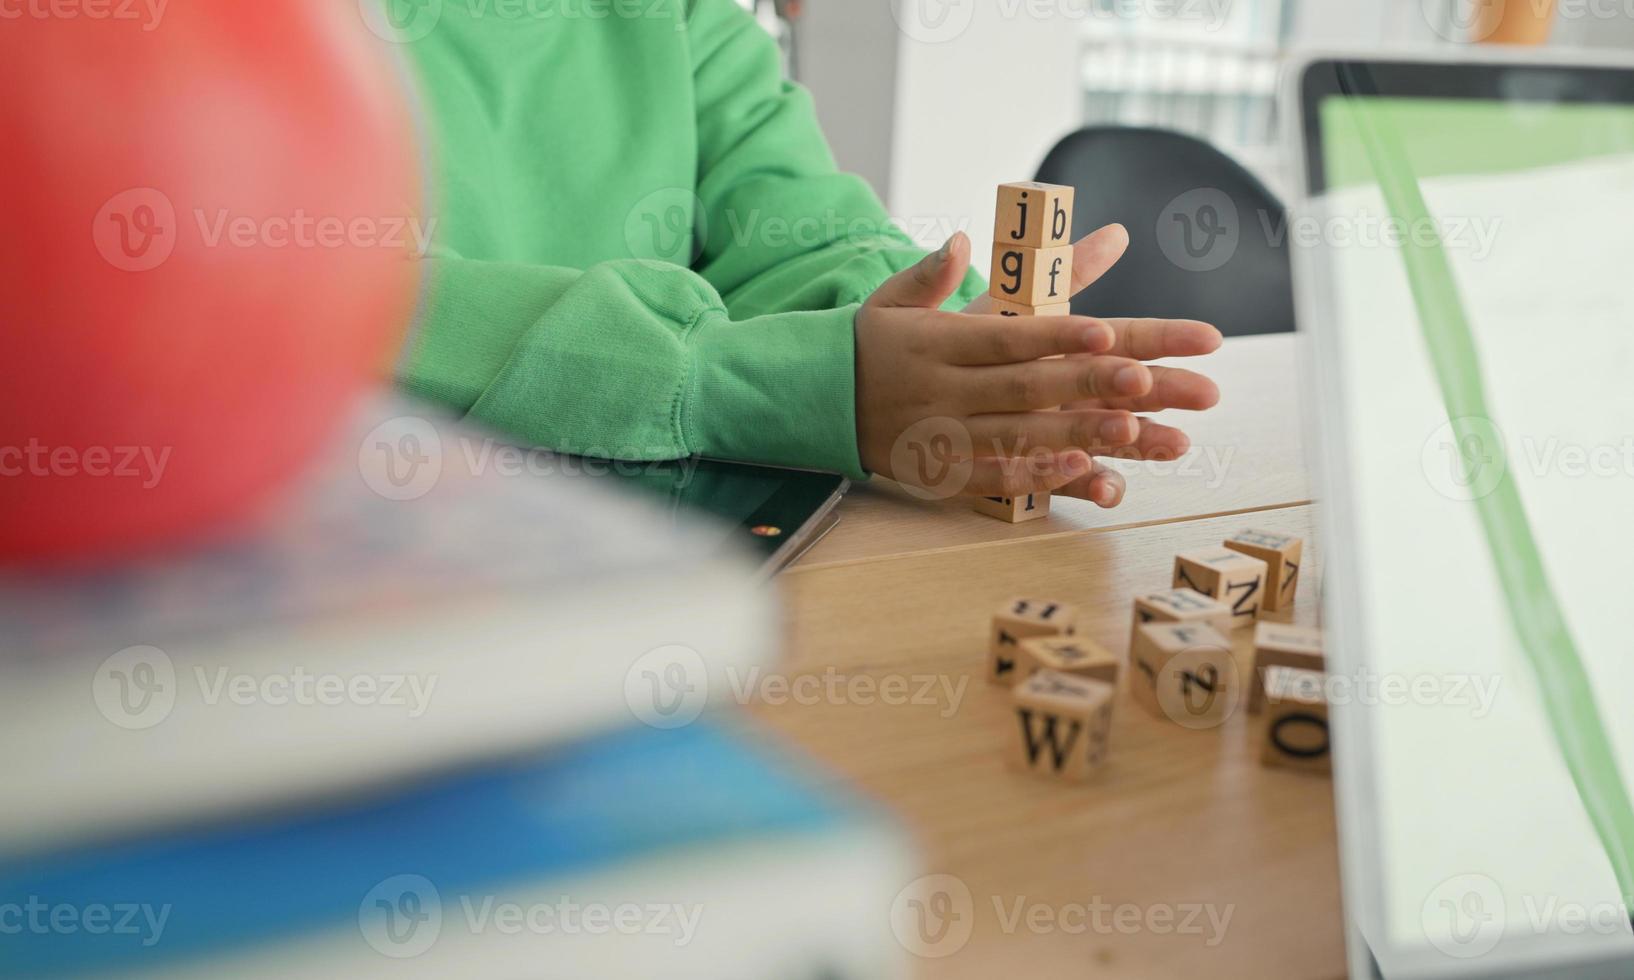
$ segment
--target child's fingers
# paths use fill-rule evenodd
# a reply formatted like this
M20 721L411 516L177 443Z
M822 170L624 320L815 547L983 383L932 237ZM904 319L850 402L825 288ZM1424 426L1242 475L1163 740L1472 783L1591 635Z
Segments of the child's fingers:
M1150 419L1138 418L1140 431L1133 444L1117 454L1143 460L1167 461L1177 459L1191 448L1190 438L1180 429L1154 422Z
M1123 475L1097 461L1089 474L1077 478L1053 490L1055 494L1088 500L1103 508L1117 507L1122 501L1127 487Z
M958 289L969 267L969 238L962 232L957 232L936 252L930 253L919 262L882 283L869 297L864 305L876 308L902 307L937 308Z
M973 495L996 497L1018 497L1032 493L1049 492L1090 474L1094 469L1090 455L1078 449L1059 453L1037 453L1022 457L983 457L975 459L966 492Z
M1122 447L1130 447L1139 436L1141 427L1136 417L1127 412L1096 409L1070 412L1043 411L973 416L967 422L976 455L1019 456L1039 448L1060 451L1079 449L1098 454Z
M1152 384L1151 370L1139 362L1124 358L1099 356L1095 357L1040 360L1017 364L962 369L958 383L961 387L957 393L968 414L1019 412L1053 408L1069 402L1086 399L1102 400L1135 398L1149 391Z
M946 344L945 355L949 363L964 365L987 365L1015 363L1058 355L1095 353L1106 349L1113 341L1112 329L1104 321L1086 317L1021 317L949 315L949 329L937 329L936 338Z
M1151 412L1173 409L1201 411L1214 407L1221 400L1218 385L1206 376L1184 369L1153 365L1148 367L1152 379L1150 389L1136 396L1116 396L1101 399L1095 407L1114 408L1140 412ZM1083 362L1092 363L1103 358L1083 358Z
M1222 336L1216 327L1199 321L1149 318L1107 318L1116 333L1116 342L1108 352L1142 360L1150 360L1168 357L1199 356L1214 352L1222 344Z
M1122 257L1129 245L1128 231L1120 224L1113 223L1102 227L1074 243L1072 284L1071 293L1075 295L1105 275Z

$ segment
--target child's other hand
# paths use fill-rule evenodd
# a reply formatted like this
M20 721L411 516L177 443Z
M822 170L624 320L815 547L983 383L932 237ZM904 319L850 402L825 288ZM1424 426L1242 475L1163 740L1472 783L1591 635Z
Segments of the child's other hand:
M1087 499L1108 508L1122 501L1123 476L1092 459L1097 455L1171 460L1190 448L1184 432L1133 415L1167 408L1206 409L1218 402L1218 388L1204 376L1178 368L1149 367L1141 361L1209 353L1219 347L1220 334L1210 325L1188 320L999 317L984 296L957 314L936 308L958 288L969 265L969 239L959 232L939 251L879 286L856 317L856 404L859 450L864 467L942 498L957 493L1010 497L1043 490ZM1116 263L1129 243L1124 228L1111 224L1077 242L1074 255L1073 293L1087 287Z

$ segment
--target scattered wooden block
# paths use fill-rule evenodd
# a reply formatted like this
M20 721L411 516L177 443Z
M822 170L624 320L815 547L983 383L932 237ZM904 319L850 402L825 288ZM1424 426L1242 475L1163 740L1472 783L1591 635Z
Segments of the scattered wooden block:
M1115 688L1102 681L1044 670L1030 676L1013 690L1012 696L1020 731L1011 756L1012 763L1024 769L1068 781L1080 781L1089 778L1106 760Z
M1261 764L1324 773L1331 773L1331 742L1323 673L1275 665L1266 672L1263 688L1267 707L1265 742L1261 754Z
M1071 297L1072 275L1072 249L1070 245L1048 248L1030 248L999 243L993 248L990 293L994 298L1033 307L1038 307L1069 302Z
M1302 556L1303 542L1301 538L1277 532L1246 528L1224 542L1225 547L1264 561L1268 565L1262 608L1269 612L1291 607L1295 599Z
M1134 602L1131 635L1133 643L1133 630L1144 624L1154 622L1203 622L1222 633L1230 632L1232 616L1230 607L1216 599L1188 588L1178 588L1137 596Z
M1279 666L1302 670L1320 672L1326 668L1321 629L1262 621L1255 630L1254 683L1250 686L1249 713L1258 713L1263 706L1265 697L1265 674L1270 667Z
M1130 655L1130 688L1135 700L1153 714L1192 728L1217 727L1228 717L1236 698L1237 670L1227 637L1203 622L1156 622L1137 627Z
M1064 302L1038 306L1030 306L992 297L991 301L995 312L1002 316L1063 316L1070 315L1071 310L1070 303Z
M1223 547L1218 547L1176 555L1172 584L1176 588L1188 588L1226 603L1230 608L1233 628L1249 625L1257 619L1260 610L1267 570L1266 562Z
M1048 516L1050 508L1050 494L1041 492L1019 497L979 497L974 500L973 507L977 512L1011 523L1020 523Z
M1072 676L1092 678L1115 686L1119 666L1117 657L1099 645L1085 639L1073 636L1037 637L1020 641L1020 670L1026 677L1043 669Z
M1037 249L1071 244L1072 216L1075 188L1068 186L1028 181L1002 184L998 188L994 241L1013 246L1022 246Z
M1076 612L1070 605L1044 599L1017 597L1006 602L992 617L987 676L989 682L1010 685L1017 683L1023 676L1020 666L1020 642L1031 637L1073 635L1075 628Z

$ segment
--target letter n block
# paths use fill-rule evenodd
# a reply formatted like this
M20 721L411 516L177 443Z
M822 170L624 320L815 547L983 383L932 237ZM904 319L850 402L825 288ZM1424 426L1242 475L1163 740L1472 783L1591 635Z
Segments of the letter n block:
M992 617L987 676L988 682L1012 686L1022 679L1020 642L1025 639L1042 636L1069 636L1075 632L1076 611L1069 605L1045 599L1019 597L1007 601Z
M1175 559L1172 584L1173 588L1187 588L1223 602L1230 608L1232 628L1250 625L1257 619L1260 611L1267 571L1266 562L1223 547L1178 554Z
M1012 695L1018 730L1010 760L1020 768L1066 781L1084 781L1096 772L1107 757L1114 687L1102 681L1045 670L1032 675L1014 689Z

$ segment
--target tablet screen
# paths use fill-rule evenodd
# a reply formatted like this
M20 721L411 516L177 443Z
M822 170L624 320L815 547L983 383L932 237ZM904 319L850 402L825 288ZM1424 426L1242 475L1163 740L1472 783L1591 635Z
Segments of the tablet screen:
M722 536L777 566L796 557L800 546L812 543L813 525L828 513L847 484L844 478L834 474L784 469L694 458L680 460L637 463L577 458L586 474L603 476L669 509L676 519L694 525L701 516L720 529ZM789 542L795 542L795 553L790 554Z
M1486 973L1515 965L1634 954L1619 866L1634 844L1606 839L1626 829L1605 797L1634 784L1634 625L1617 584L1630 578L1634 532L1634 104L1608 96L1631 86L1625 72L1608 91L1564 69L1355 65L1362 80L1305 100L1314 199L1297 233L1316 254L1331 392L1322 433L1346 485L1338 491L1350 572L1341 621L1355 625L1349 694L1360 707L1369 791L1362 800L1376 907L1356 911L1386 975Z

